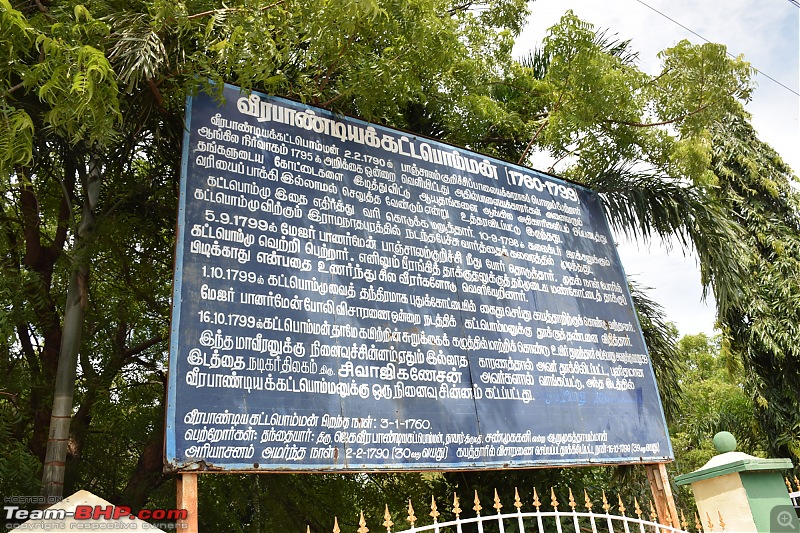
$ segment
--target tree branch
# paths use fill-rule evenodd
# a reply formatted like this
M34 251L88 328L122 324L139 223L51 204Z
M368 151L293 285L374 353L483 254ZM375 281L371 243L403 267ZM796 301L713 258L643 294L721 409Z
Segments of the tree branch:
M79 355L80 363L84 378L86 381L91 383L92 381L96 380L98 374L97 373L91 363L89 356L88 350L80 350Z
M0 390L0 395L6 396L11 399L10 400L15 406L16 408L16 399L17 399L19 395L17 394L1 391Z
M54 22L57 20L50 13L49 9L40 1L42 0L34 0L36 6L39 11L44 14L44 15L50 22Z
M692 111L678 117L664 121L652 123L641 123L625 121L621 121L610 119L604 119L603 122L606 123L623 125L633 127L639 127L643 128L661 126L674 124L680 122L705 110L711 106L711 102L703 105Z
M320 107L326 108L333 103L345 96L345 94L344 93L340 93L340 94L334 97L323 103L317 104Z
M211 10L187 16L187 20L192 20L219 13L228 12L233 12L248 11L243 8L223 8L219 9ZM272 8L284 3L287 0L280 0L269 5L258 9L258 11L265 11Z
M448 15L452 16L458 12L462 12L468 10L475 2L471 0L467 0L461 4L454 6L447 11Z
M329 65L325 72L323 81L320 84L320 75L315 77L320 92L324 91L325 87L329 84L331 77L351 43L355 40L355 32L345 42L339 51L338 51L336 59ZM321 105L324 107L340 98L343 95L341 94Z
M41 373L37 356L28 333L28 324L17 324L17 335L24 355L26 359L33 378L32 382L38 382Z
M16 173L21 182L20 191L20 204L22 217L23 233L25 240L25 254L22 262L27 266L35 269L41 256L42 249L41 242L38 198L37 197L32 184L25 174L22 168L18 166Z
M163 97L160 91L155 83L152 79L148 77L147 79L147 83L156 100L157 107L162 114L166 114L166 110L163 106Z
M555 166L568 157L575 154L575 152L573 151L567 150L564 155L555 161L553 163L548 169L548 172L552 173L555 169Z
M62 251L68 235L69 221L74 218L72 203L75 194L74 190L75 186L75 165L70 158L66 158L65 165L64 180L60 180L64 195L61 200L59 207L59 212L56 232L53 243L47 248L54 259L58 258Z
M529 142L522 154L517 164L521 166L524 160L531 148L533 144L540 134L548 122L548 119L543 120L541 125Z
M134 346L128 348L123 351L122 356L127 359L135 356L149 348L164 341L165 339L163 336L159 335L157 336L142 342Z
M6 90L6 95L9 95L18 90L24 87L24 82L20 82Z

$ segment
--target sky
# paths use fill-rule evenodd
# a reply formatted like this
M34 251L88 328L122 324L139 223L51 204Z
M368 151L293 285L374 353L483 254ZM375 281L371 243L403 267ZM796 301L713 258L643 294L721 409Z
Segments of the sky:
M535 0L531 6L531 14L523 32L517 40L515 54L521 56L540 44L547 31L569 8L582 19L607 32L608 37L631 41L631 49L639 52L639 67L647 73L656 74L661 70L657 53L685 39L701 45L705 40L726 45L732 56L742 55L759 71L754 78L757 85L752 101L745 106L752 116L752 122L761 139L770 144L795 171L800 175L800 99L798 95L800 55L800 9L789 0ZM627 276L641 286L650 288L648 295L663 307L668 320L675 322L681 334L714 333L715 312L712 294L703 302L699 271L694 257L674 248L669 253L658 243L646 247L618 240L619 254ZM544 170L551 164L547 161L534 159L531 166Z

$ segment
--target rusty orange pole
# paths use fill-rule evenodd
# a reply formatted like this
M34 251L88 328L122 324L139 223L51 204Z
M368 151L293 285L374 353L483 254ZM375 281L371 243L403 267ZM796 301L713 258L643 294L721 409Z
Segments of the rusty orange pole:
M198 474L194 473L181 473L177 479L177 508L187 510L187 515L186 519L180 519L177 523L177 530L187 533L198 533L198 515L197 511L198 489L198 483L197 482Z
M673 527L679 527L679 520L674 499L666 469L666 465L663 463L645 465L647 476L650 486L657 514L662 525L669 525Z

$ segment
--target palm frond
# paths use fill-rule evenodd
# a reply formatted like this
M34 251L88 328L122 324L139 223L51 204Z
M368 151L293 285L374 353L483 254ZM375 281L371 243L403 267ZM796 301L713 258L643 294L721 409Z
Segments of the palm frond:
M140 13L128 13L106 17L114 30L111 36L112 44L108 58L114 66L121 82L129 87L134 86L144 80L154 79L161 68L169 66L169 56L164 43L148 19L147 15Z
M639 54L630 48L631 40L622 40L616 39L607 35L608 30L601 30L595 32L593 43L600 52L616 57L625 65L631 65L638 61ZM527 55L521 57L517 61L520 65L531 70L534 78L540 80L544 78L549 68L550 64L552 58L546 53L544 47L536 47L529 51Z
M726 305L742 298L741 288L747 278L748 272L743 246L742 229L725 209L716 202L699 187L688 184L678 179L639 172L617 164L605 172L589 177L587 185L600 193L606 214L612 229L638 242L647 242L657 235L668 245L675 240L685 252L694 250L698 257L704 291L712 290L718 304Z
M534 78L540 80L544 78L549 68L551 57L547 54L545 52L543 47L536 47L528 52L528 54L517 60L520 65L532 71Z
M608 35L608 29L596 31L594 43L601 51L608 54L619 58L622 63L629 65L633 64L638 60L639 52L631 50L630 46L631 40L629 39L624 40L616 39L617 34Z
M647 346L666 418L670 422L678 416L682 392L679 381L683 373L684 365L677 352L677 331L674 326L666 321L663 308L649 297L644 288L633 282L629 281L629 286L633 303L637 313L645 342Z

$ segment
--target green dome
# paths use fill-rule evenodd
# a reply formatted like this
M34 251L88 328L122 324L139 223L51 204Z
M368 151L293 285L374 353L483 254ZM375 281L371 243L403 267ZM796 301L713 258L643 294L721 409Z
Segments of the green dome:
M716 434L713 438L713 443L715 448L719 453L723 453L735 451L737 443L735 437L731 433L726 431L723 431Z

